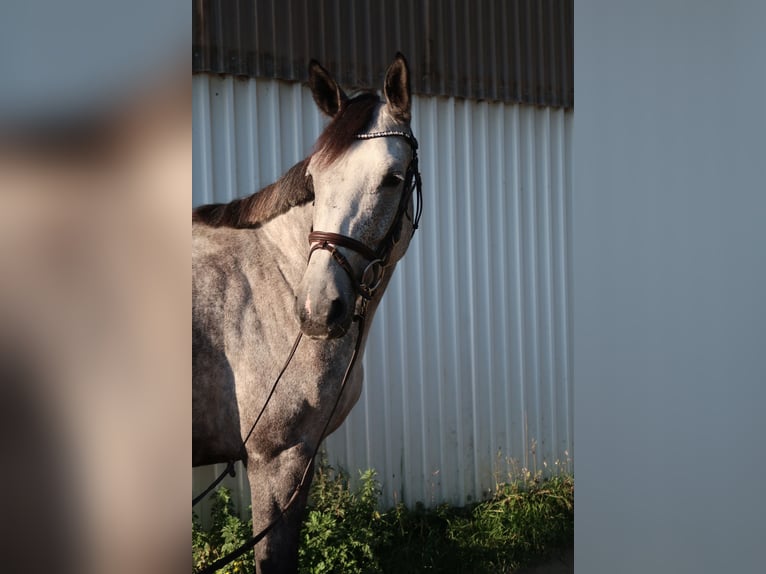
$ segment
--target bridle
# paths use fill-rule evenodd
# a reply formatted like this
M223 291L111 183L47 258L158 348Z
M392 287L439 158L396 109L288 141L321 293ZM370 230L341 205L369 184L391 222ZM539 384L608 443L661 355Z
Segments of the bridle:
M409 132L397 130L388 130L358 134L355 139L362 140L389 137L403 137L412 149L412 157L405 175L403 190L395 217L390 228L375 250L351 237L331 232L312 230L307 237L310 244L309 260L315 251L322 250L330 252L333 258L348 275L357 293L362 299L363 306L370 300L381 283L391 265L391 255L394 248L401 238L402 225L405 215L412 223L412 235L417 230L422 212L422 183L418 165L418 143L415 137ZM358 279L348 260L338 249L338 247L349 249L361 255L368 262ZM411 217L407 211L414 191L416 195L415 213Z
M412 157L406 172L403 191L395 217L389 230L375 251L354 238L339 234L312 230L308 236L310 245L309 260L314 252L320 249L328 251L349 276L360 298L361 304L353 319L358 323L358 331L353 353L344 373L337 397L309 462L304 471L301 479L277 517L251 539L200 571L196 574L212 574L252 548L271 531L283 517L301 493L308 478L320 446L326 435L354 366L360 354L366 319L367 304L378 288L391 265L391 256L394 248L400 240L404 216L412 222L412 235L417 230L422 212L422 181L418 166L418 142L411 133L395 130L356 134L356 139L363 140L386 137L403 137L411 147ZM302 337L303 332L299 332L286 361L275 380L264 404L242 443L244 448L276 390L278 384L294 356ZM338 247L350 249L362 255L368 263L358 280L347 258L339 251ZM230 461L226 468L204 492L193 499L193 507L218 485L228 473L234 477L234 461ZM411 217L407 210L414 191L416 195L414 213Z

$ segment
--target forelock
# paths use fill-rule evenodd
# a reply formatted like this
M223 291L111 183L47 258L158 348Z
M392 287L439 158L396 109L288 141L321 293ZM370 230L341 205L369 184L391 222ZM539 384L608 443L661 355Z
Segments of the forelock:
M356 136L367 131L373 119L375 110L381 102L380 98L373 92L362 92L345 102L338 113L318 138L314 148L313 154L320 164L329 165L337 159L357 140Z

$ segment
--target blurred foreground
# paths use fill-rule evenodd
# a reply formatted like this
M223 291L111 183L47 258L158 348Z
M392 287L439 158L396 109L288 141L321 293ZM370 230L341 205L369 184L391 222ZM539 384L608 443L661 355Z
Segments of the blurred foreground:
M186 60L187 46L172 37L179 27L184 39L190 29L187 5L174 23L171 10L157 23L161 9L134 3L111 14L108 3L76 2L50 7L11 2L0 8L0 34L13 45L0 64L4 85L0 105L0 442L4 468L0 476L0 490L5 501L0 542L4 572L115 573L188 571L188 502L191 496L188 415L190 402L188 217L191 187L191 81ZM39 17L46 21L46 37L12 29ZM138 50L118 53L131 42L156 50L151 60ZM40 67L39 63L62 63L67 67ZM105 21L93 20L95 5ZM167 35L152 45L155 33Z

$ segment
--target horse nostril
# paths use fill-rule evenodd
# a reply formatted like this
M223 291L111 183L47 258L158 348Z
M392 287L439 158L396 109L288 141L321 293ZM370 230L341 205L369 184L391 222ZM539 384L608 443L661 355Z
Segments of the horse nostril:
M332 325L336 323L341 321L345 316L346 310L346 306L341 299L336 299L331 302L329 311L327 317L327 321L328 325Z

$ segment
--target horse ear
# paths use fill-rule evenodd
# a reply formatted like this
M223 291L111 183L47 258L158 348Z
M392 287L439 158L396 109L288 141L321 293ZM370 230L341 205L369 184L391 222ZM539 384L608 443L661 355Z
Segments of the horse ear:
M331 117L335 117L348 97L331 76L317 61L312 59L309 64L309 78L308 82L314 99L320 109L327 115Z
M393 63L389 67L386 73L384 88L385 97L389 108L395 118L401 121L409 123L411 116L411 88L409 78L409 71L407 61L403 54L398 52Z

